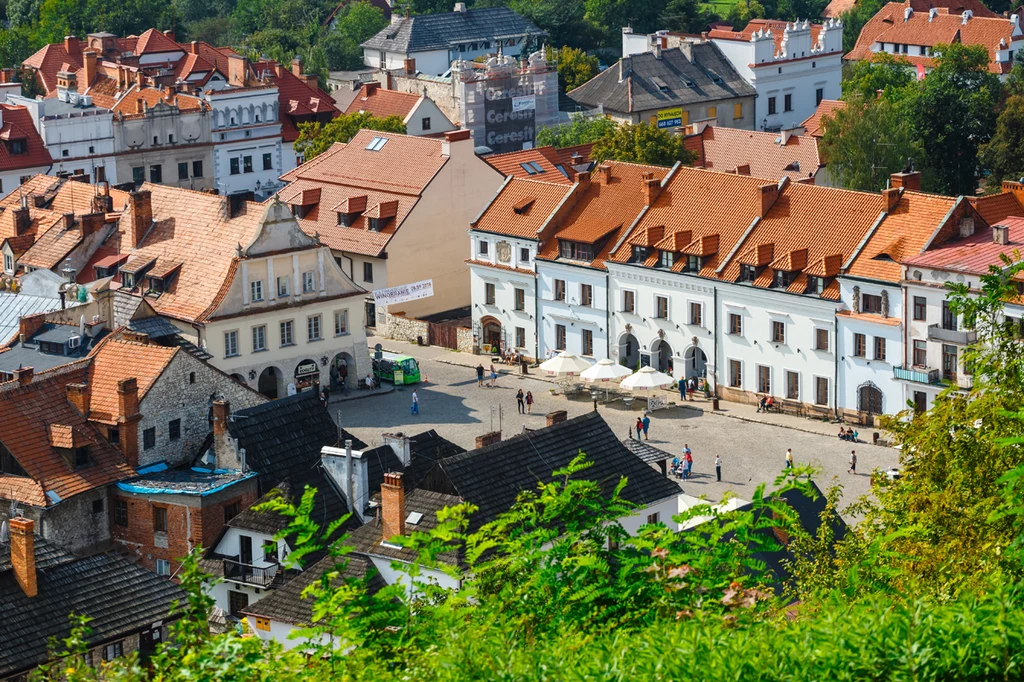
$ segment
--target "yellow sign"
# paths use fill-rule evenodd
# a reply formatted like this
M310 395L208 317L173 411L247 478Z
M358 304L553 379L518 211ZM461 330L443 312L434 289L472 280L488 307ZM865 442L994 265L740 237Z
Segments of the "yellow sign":
M680 106L675 108L665 109L657 112L657 124L658 128L666 128L681 127L683 112Z

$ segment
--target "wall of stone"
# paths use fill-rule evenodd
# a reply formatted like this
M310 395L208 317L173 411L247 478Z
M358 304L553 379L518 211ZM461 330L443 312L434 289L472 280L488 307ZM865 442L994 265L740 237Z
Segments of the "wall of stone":
M460 105L455 96L455 89L451 80L443 81L439 79L410 77L405 75L402 71L392 71L390 75L390 89L398 91L427 97L432 100L452 123L460 124Z
M77 553L86 553L108 539L110 535L108 508L109 504L107 487L100 487L69 498L45 510L25 509L25 515L35 519L37 531L47 540L69 551ZM94 511L94 501L101 505Z
M254 406L266 402L266 398L247 387L241 385L226 374L199 360L185 351L179 351L139 404L143 418L139 423L139 465L144 466L162 461L173 467L191 462L211 430L210 413L211 397L229 400L232 411ZM150 428L155 429L156 444L148 450L144 448L144 432ZM169 423L180 418L180 437L172 441L169 437Z
M422 336L425 342L429 335L429 326L427 322L413 318L406 317L402 314L385 313L384 334L386 338L411 342L416 342L418 336Z
M472 328L458 327L457 336L458 351L477 354L478 350L476 340Z

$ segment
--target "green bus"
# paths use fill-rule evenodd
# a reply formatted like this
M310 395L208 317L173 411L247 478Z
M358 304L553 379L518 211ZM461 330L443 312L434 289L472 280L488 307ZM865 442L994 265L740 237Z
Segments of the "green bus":
M412 384L420 382L420 372L417 361L413 357L394 353L383 352L380 359L373 359L373 373L377 379L390 381L397 384ZM396 382L396 372L398 376Z

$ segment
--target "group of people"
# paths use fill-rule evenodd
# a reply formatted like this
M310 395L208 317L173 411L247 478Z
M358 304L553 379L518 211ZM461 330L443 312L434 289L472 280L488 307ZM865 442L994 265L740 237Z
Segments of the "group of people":
M761 397L758 404L757 412L767 412L775 408L775 402L772 396L767 395Z
M681 480L689 480L692 474L693 460L692 453L687 444L684 444L681 457L676 457L672 459L671 473L678 476Z
M501 353L502 361L507 365L513 365L518 364L521 360L521 354L514 348L506 348Z
M693 395L697 390L706 392L706 379L703 377L691 376L690 378L679 382L680 400L693 400Z
M643 435L644 439L649 440L648 433L651 421L649 415L645 412L642 417L638 417L635 425L637 440L640 440L641 433Z
M493 364L490 365L488 377L490 382L487 386L491 387L496 387L497 371ZM479 364L476 369L477 378L478 382L478 386L483 387L485 378L485 369L482 364Z
M519 414L532 414L532 406L534 402L534 399L531 391L527 391L524 396L524 391L520 388L517 393L516 397L518 410Z
M844 440L852 442L857 442L859 433L850 428L845 428L841 426L839 430L838 437L840 440Z

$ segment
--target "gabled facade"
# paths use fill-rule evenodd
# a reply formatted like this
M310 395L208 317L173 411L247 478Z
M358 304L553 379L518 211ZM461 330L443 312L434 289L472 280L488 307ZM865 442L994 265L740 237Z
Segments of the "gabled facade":
M346 114L361 113L368 113L376 117L396 116L402 120L406 127L407 134L415 136L437 136L456 128L432 100L424 95L418 95L381 88L381 84L377 82L363 84L345 111Z
M53 160L34 124L34 120L29 110L24 107L0 103L0 198L13 192L26 180L39 173L47 173L52 166Z

